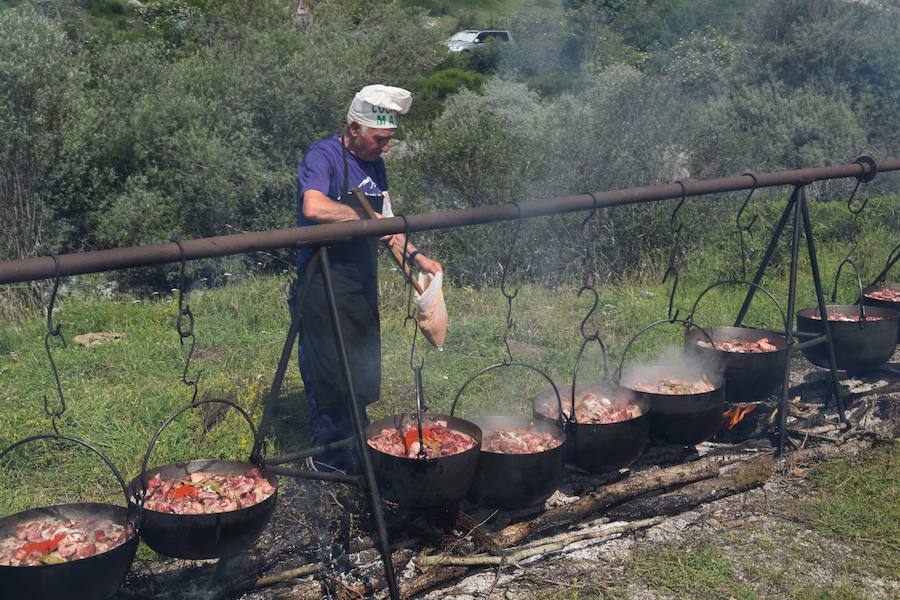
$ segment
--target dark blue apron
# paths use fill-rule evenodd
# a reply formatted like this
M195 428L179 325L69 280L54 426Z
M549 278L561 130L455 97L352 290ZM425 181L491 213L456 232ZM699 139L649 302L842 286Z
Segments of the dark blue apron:
M377 239L361 238L328 246L335 297L357 399L363 407L379 400L381 377L380 322L377 301ZM346 399L349 395L339 355L327 302L321 268L317 268L314 274L301 273L298 290L306 277L311 276L310 288L303 309L299 339L300 368L310 408L310 444L315 446L347 437L352 433L352 420L346 408ZM347 152L342 143L344 169L342 195L337 202L358 207L358 202L349 190ZM382 212L383 195L366 196L375 211Z

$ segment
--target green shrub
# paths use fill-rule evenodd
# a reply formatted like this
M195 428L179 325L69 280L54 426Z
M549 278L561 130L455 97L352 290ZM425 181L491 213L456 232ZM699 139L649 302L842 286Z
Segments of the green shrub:
M413 89L416 107L416 121L430 121L440 113L443 108L443 101L450 95L464 88L475 92L479 91L487 79L485 75L472 71L468 71L455 67L450 67L433 73L415 83Z

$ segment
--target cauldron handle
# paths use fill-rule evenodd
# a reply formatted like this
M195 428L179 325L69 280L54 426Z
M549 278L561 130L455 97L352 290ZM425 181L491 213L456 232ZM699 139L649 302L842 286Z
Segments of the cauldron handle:
M863 322L866 318L864 305L862 301L863 297L863 288L859 270L853 261L853 260L848 257L841 262L837 270L834 282L831 298L832 303L836 302L837 287L841 272L845 264L849 264L853 267L858 285L859 294L858 297L858 304L860 311L860 317ZM823 315L823 319L827 318L827 315Z
M708 292L717 287L724 285L736 285L745 284L754 288L760 291L770 298L777 308L782 317L782 322L784 326L785 336L787 336L790 325L785 312L774 296L765 288L755 283L746 280L736 279L729 279L716 282L705 289L697 298L686 320L688 323L693 323L695 312L701 300Z
M143 504L147 489L147 483L146 472L149 459L161 434L179 415L188 410L203 404L213 403L226 404L236 409L244 418L247 422L253 435L254 443L255 448L257 444L258 433L249 414L242 408L233 402L227 400L211 399L195 401L184 406L172 415L162 424L153 437L142 462L140 478L142 488L140 497L137 499L140 507L143 508ZM262 456L260 456L258 464L262 464Z
M43 439L57 439L70 441L82 445L96 454L103 460L113 473L122 488L127 508L129 506L127 486L121 474L108 457L97 448L85 441L75 437L63 434L40 434L25 438L14 443L0 451L0 461L7 454L16 448L32 441Z
M426 459L425 444L423 430L423 414L425 410L424 405L424 387L422 377L422 365L413 368L414 372L414 378L416 399L417 421L417 429L420 447L419 445L418 459Z
M900 244L898 244L889 254L884 268L872 282L870 285L874 286L882 282L886 281L886 276L893 266L900 258Z
M606 348L598 332L592 335L584 337L582 344L577 354L573 369L573 375L571 389L571 410L567 419L570 424L577 424L577 420L575 414L575 404L577 376L579 365L585 349L588 343L595 340L600 346L603 358L603 381L609 381L608 360L608 356Z
M651 329L661 324L681 323L688 329L693 327L699 330L706 338L710 345L714 343L712 339L706 330L690 321L676 318L670 318L657 321L645 327L631 338L624 349L616 372L614 381L617 385L621 385L621 376L625 358L629 350L635 341L642 335Z
M532 365L525 363L504 361L503 362L491 365L479 371L469 378L461 387L456 394L451 405L450 415L454 417L455 408L460 397L468 386L476 379L482 375L497 368L518 366L529 369L543 376L550 384L557 398L561 426L565 426L563 415L561 400L561 396L555 383L549 375L540 369Z

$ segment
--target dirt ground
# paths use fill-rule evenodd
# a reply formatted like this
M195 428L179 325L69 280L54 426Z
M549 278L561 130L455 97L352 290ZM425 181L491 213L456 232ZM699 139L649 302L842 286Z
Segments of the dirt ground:
M865 551L855 545L822 536L809 526L796 508L799 501L813 493L801 474L774 475L762 488L707 504L667 520L663 524L606 542L574 544L563 553L502 571L495 581L495 570L485 571L467 578L450 587L432 591L421 597L430 600L466 600L478 598L628 598L639 600L692 597L699 598L840 598L841 590L852 589L858 598L887 599L900 597L900 578L886 578L869 564ZM666 590L645 581L641 569L634 566L638 553L652 554L663 549L668 554L689 553L726 562L729 567L718 580L699 581L694 593L685 596L684 589ZM684 564L670 561L662 563L663 574L677 578L678 574L664 572L667 567L675 570Z
M431 600L461 600L493 598L557 599L632 598L639 600L671 598L747 599L764 598L817 599L900 598L900 565L876 564L867 545L841 541L818 532L806 518L801 504L818 493L807 479L808 469L780 460L774 473L761 488L696 507L650 528L633 531L607 541L588 540L567 546L564 550L499 569L486 568L415 597ZM162 559L137 562L117 600L154 598L161 600L279 600L323 597L318 583L325 581L340 592L333 597L352 598L338 581L350 586L382 575L380 557L374 549L348 554L345 542L368 533L359 516L361 498L353 489L329 484L284 482L277 513L252 554L222 561L194 562ZM798 360L792 372L792 393L809 404L825 397L829 375ZM900 351L887 370L843 382L852 395L899 382ZM319 562L327 566L311 577L288 578L274 586L252 589L256 578ZM604 482L570 472L560 497L549 499L551 503ZM882 407L890 405L892 418L899 412L900 393L876 394ZM878 435L882 444L896 436L897 422L884 422ZM865 445L852 438L841 449L841 458L862 452ZM834 406L815 411L821 422L838 422ZM397 574L403 583L418 574L411 562ZM493 515L491 525L495 531L517 515ZM633 469L654 468L654 448ZM850 418L859 418L871 401L859 401ZM408 543L405 559L422 549L422 544ZM700 444L698 454L721 448L723 444ZM598 520L580 524L584 528L606 521L601 513ZM240 589L229 586L237 580L244 581ZM473 512L475 519L484 518L484 513Z

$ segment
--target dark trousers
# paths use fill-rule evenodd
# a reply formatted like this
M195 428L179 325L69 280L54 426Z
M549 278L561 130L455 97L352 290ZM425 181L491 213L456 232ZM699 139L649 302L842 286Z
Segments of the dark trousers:
M313 273L308 292L303 308L298 343L299 366L308 402L310 445L317 446L351 437L355 433L348 403L349 391L328 306L321 273ZM369 423L364 406L378 400L380 383L380 327L374 285L362 286L353 279L345 276L338 267L332 272L335 296L355 393L360 409L363 427ZM342 449L321 456L319 462L348 472L358 470L358 458L355 449ZM297 287L288 304L293 312Z

